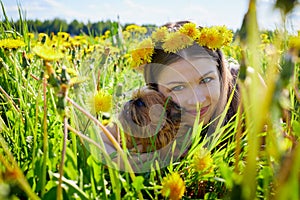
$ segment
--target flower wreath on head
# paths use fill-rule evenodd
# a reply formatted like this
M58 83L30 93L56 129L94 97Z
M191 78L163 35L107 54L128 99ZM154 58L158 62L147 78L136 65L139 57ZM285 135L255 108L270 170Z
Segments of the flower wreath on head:
M196 43L201 46L204 46L210 49L214 50L219 49L231 43L233 36L232 31L223 26L203 27L199 28L193 23L190 22L185 24L176 30L169 31L167 27L162 27L153 32L151 36L141 41L133 51L131 51L131 65L133 68L137 68L142 65L149 63L151 63L153 52L154 54L154 48L159 46L167 53L175 53L192 45Z

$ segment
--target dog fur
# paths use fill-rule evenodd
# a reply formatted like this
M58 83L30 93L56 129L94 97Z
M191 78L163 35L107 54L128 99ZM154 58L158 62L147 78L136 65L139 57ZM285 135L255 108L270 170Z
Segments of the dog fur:
M147 152L157 150L167 145L174 139L179 128L180 120L181 113L179 108L170 98L166 98L163 94L155 90L148 87L145 87L138 90L133 94L132 99L126 102L119 116L119 120L123 128L126 140L126 145L128 149L133 150L140 152Z

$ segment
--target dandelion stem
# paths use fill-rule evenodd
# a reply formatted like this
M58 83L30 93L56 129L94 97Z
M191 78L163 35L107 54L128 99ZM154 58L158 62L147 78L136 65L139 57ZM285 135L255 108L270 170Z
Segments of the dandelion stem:
M105 149L104 149L96 142L90 138L80 132L68 124L67 125L67 129L71 131L81 138L96 146L97 148L103 152L105 152ZM108 156L107 154L106 156Z
M64 165L66 150L66 144L68 133L68 120L67 116L64 116L64 120L63 121L64 125L63 138L63 143L62 154L60 166L59 171L59 181L57 189L57 199L60 200L62 199L62 181Z
M239 158L241 151L241 145L242 129L242 104L240 103L237 114L237 128L235 136L236 141L235 154L234 153L235 159L235 166L234 170L238 175L239 171Z
M30 199L35 200L39 200L40 198L32 191L31 187L28 183L22 171L17 164L13 156L9 150L7 145L4 140L0 134L0 144L2 148L6 155L6 158L8 158L10 162L6 161L3 154L0 154L0 161L5 167L7 171L14 172L16 180L17 181L19 185L28 196Z
M69 102L75 107L79 110L85 115L93 121L94 121L95 124L101 128L103 132L111 142L114 146L122 158L126 168L129 172L130 176L133 181L135 180L135 175L131 166L124 152L117 141L112 135L109 130L96 119L96 118L86 111L80 106L71 99L68 97L66 97L67 101ZM139 191L139 199L143 199L142 195Z
M74 128L68 124L67 125L67 129L71 131L76 134L76 135L82 139L87 141L88 142L92 144L102 152L103 152L104 157L109 161L110 159L109 155L108 155L103 147L102 147L96 142L92 139L83 134L79 131ZM107 164L111 167L112 167L112 163L111 162L107 162Z
M44 108L43 129L43 159L41 183L41 196L43 197L45 193L46 177L47 169L48 151L48 142L47 123L47 96L46 98L47 90L47 80L45 76L43 79L43 86Z
M89 113L85 111L82 107L77 104L71 99L68 97L66 97L67 101L68 101L74 106L78 109L89 118L93 121L99 126L110 141L114 146L119 153L123 153L123 151L120 146L116 139L115 139L107 128L103 125L93 116Z
M1 86L0 87L0 91L2 92L9 102L11 102L13 106L14 109L15 107L15 110L19 113L20 113L20 109L18 107L11 98Z

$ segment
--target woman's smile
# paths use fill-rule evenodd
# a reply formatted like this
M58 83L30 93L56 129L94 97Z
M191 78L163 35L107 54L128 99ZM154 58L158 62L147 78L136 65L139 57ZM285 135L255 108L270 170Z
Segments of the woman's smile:
M158 80L159 84L159 90L166 96L170 96L174 102L175 102L182 108L186 111L185 119L189 125L193 125L196 118L200 113L200 121L204 121L204 125L209 122L213 115L219 102L220 96L221 85L219 75L216 62L208 58L197 58L199 59L187 60L182 59L170 65L169 67L165 67L161 73ZM201 105L199 113L198 113L197 105Z
M209 106L204 106L206 107L202 107L200 110L200 118L204 118L203 117L208 110L209 108ZM185 111L195 116L197 116L199 112L196 110L189 110Z

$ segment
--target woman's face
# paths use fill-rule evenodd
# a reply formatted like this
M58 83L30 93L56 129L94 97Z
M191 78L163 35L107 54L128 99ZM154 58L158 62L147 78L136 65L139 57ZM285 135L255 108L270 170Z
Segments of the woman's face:
M193 126L196 116L200 114L200 122L203 121L205 125L209 122L217 107L220 97L220 88L221 86L219 72L217 68L217 62L209 58L195 58L190 61L182 59L165 67L161 72L158 78L158 89L166 96L171 96L174 102L176 102L184 111L181 119L188 125ZM197 112L197 105L199 105L200 112Z

